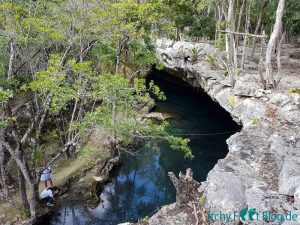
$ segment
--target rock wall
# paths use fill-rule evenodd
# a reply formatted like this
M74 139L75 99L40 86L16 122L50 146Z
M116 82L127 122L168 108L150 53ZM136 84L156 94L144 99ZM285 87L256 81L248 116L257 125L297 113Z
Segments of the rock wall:
M300 76L296 74L287 74L282 77L277 90L263 90L259 82L258 73L252 63L248 60L245 71L240 72L234 87L229 86L229 80L224 69L223 53L218 51L211 45L207 43L175 42L165 39L159 39L156 43L156 53L170 75L176 76L187 82L193 87L200 87L215 101L231 114L235 121L243 125L242 130L230 137L227 141L229 152L225 159L220 159L213 169L209 172L205 185L205 205L206 211L212 211L230 213L246 208L256 208L257 212L266 210L278 213L294 212L298 214L298 222L291 223L285 222L287 224L300 224L300 218L300 127L300 95L289 91L293 88L300 88ZM168 208L173 208L177 206L173 204L162 208L158 215L164 214L165 222L162 224L178 224L172 217L168 217ZM201 50L197 55L192 55L192 49ZM268 224L264 221L259 221L251 224ZM149 224L156 225L155 220L150 220ZM239 221L233 221L229 224L239 224ZM184 222L180 221L180 224L190 224L188 221ZM279 224L270 222L269 224ZM283 56L287 58L288 54Z

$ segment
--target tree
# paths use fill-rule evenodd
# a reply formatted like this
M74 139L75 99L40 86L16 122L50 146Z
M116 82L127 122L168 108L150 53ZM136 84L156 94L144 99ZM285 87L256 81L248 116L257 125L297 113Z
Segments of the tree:
M272 57L273 49L276 43L276 41L280 33L280 31L282 27L282 20L284 11L285 1L286 0L279 0L276 13L276 20L274 26L273 31L270 37L266 51L265 65L266 67L266 76L268 84L275 88L276 84L273 74L272 67Z
M256 27L254 33L254 35L257 35L259 31L259 30L261 27L263 16L263 14L267 5L269 1L270 0L263 0L265 1L261 1L259 7L259 12L257 18L257 22ZM256 41L258 40L254 37L252 50L251 54L251 58L253 61L256 45Z
M235 82L235 70L237 67L236 59L235 40L233 32L235 31L234 14L234 7L235 1L233 0L228 0L228 10L226 28L227 33L226 36L226 50L228 67L228 71L230 80L230 84L233 86Z
M245 23L245 33L248 34L249 32L250 24L251 14L252 0L249 0L248 2L248 6L246 14ZM242 55L241 64L241 68L244 69L244 65L246 52L247 41L248 37L247 35L244 35L243 51Z
M148 119L142 118L137 112L137 105L147 106L151 100L149 92L153 93L160 99L165 99L164 95L154 83L150 83L150 87L148 89L146 86L145 80L140 78L134 78L132 82L119 74L101 74L95 77L95 81L93 87L93 99L97 101L101 100L102 104L93 111L88 113L83 121L82 121L77 125L86 131L95 126L100 124L100 128L104 128L110 136L114 146L113 150L120 156L122 151L127 149L123 147L134 141L152 139L168 141L173 149L184 151L186 157L193 157L188 145L189 140L169 135L166 129L168 127L168 123L164 122L160 124L155 123ZM142 110L145 110L143 106Z
M183 31L184 27L188 26L192 23L193 19L193 15L196 11L195 10L197 5L197 1L193 0L189 1L181 0L178 1L174 0L164 0L162 4L165 4L165 9L166 19L171 22L171 26L175 28L175 40L179 41L181 38L181 32Z
M14 161L19 171L18 179L22 208L30 211L32 223L36 220L38 213L38 187L41 173L46 166L50 165L62 155L75 154L75 149L97 121L87 120L98 112L99 119L110 117L112 119L102 124L113 138L115 144L112 150L119 152L124 151L127 143L132 140L154 137L158 138L159 134L172 144L174 148L184 150L187 156L191 156L187 139L168 136L165 130L167 123L157 124L139 118L134 110L133 105L146 104L150 99L149 91L153 91L157 94L162 95L153 83L150 88L146 88L145 81L137 77L157 61L153 53L147 33L152 31L152 27L162 15L160 1L146 1L142 3L130 0L120 2L79 0L71 1L67 0L59 1L1 1L0 6L0 24L1 46L5 53L0 55L0 67L1 77L0 88L1 94L0 160L1 184L10 203L16 204L8 189L7 179L9 172L6 168L6 161L10 158ZM132 71L129 78L119 74L114 75L103 73L103 64L98 67L86 60L93 56L90 51L98 44L108 49L114 48L114 72L118 72L122 67ZM55 151L54 157L44 153L42 136L50 129L45 124L55 122L57 132L61 141L61 148ZM29 105L31 116L26 120L21 120L17 115L13 107L16 98L24 94L30 97ZM40 154L44 154L45 162L40 159ZM27 194L26 185L29 189L31 195ZM117 120L118 116L122 116L124 120ZM80 129L87 123L86 129Z

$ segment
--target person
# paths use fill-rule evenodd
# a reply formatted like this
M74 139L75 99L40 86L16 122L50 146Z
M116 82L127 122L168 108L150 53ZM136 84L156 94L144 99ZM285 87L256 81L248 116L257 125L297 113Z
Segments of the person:
M53 187L53 184L51 176L52 171L50 166L45 169L43 171L41 175L41 181L45 183L44 184L46 188L51 187ZM49 183L49 187L48 185Z
M48 206L52 207L54 204L54 191L57 189L54 187L47 187L49 188L45 188L40 194L40 198L42 203L46 204Z

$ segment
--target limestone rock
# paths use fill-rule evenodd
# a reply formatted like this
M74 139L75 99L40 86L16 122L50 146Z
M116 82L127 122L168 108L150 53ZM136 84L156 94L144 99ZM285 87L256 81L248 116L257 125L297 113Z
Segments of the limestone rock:
M269 209L266 204L265 199L266 196L265 192L260 189L256 187L251 187L245 191L246 200L248 208L256 208L257 211L262 211L269 210Z
M246 124L250 122L254 119L258 119L260 120L265 116L266 112L266 105L262 102L254 99L248 98L238 103L237 103L235 108L234 109L234 115L239 115L239 117L243 123L244 124Z
M286 158L283 165L279 178L279 192L286 195L293 196L295 192L295 190L300 184L300 164L296 163L293 158Z
M206 206L207 210L216 211L220 211L226 213L231 213L239 210L246 207L245 188L238 177L234 173L230 172L220 171L215 167L208 175L206 191L205 190L206 202ZM235 224L238 224L238 221L235 221Z
M278 113L280 117L287 121L288 122L294 124L300 124L300 107L296 105L292 104L288 104L281 108L280 108Z
M150 119L154 119L158 121L162 121L165 120L165 119L162 113L158 112L152 112L150 113L145 115L144 118Z
M191 212L192 212L191 207L189 211L188 208L177 209L176 204L172 204L167 206L162 207L158 213L151 217L149 221L148 222L149 225L181 225L185 224L186 225L190 225L195 224L195 220Z
M282 107L287 104L287 103L291 101L289 97L285 94L279 93L271 93L273 94L269 94L268 97L270 100L270 102L280 107Z
M287 92L292 88L300 88L300 80L297 74L283 76L276 91L272 90L263 90L258 79L258 73L241 75L237 80L234 87L231 86L228 77L222 67L224 52L220 52L210 44L180 41L176 42L165 39L161 39L156 42L156 54L170 74L185 81L190 85L197 88L201 87L210 97L231 114L234 120L242 123L243 127L241 131L231 136L227 141L229 152L225 158L220 160L209 173L205 182L205 186L201 186L201 191L205 190L204 195L206 199L205 206L206 210L214 210L231 213L247 207L252 207L258 210L272 210L284 214L287 210L299 213L300 201L300 166L300 95ZM191 210L186 207L180 208L180 204L173 204L165 206L147 222L151 225L191 225L196 223ZM194 64L184 59L190 48L202 48L201 54L210 55L215 59L216 65L212 66L207 59L198 59ZM270 106L276 113L269 119ZM290 222L286 221L285 225L299 224L299 222ZM289 200L286 195L294 196L295 202ZM262 225L265 223L255 222L252 225ZM253 119L260 122L253 125ZM182 198L183 205L189 205ZM249 65L253 68L257 68L257 65ZM235 221L237 225L241 221ZM183 191L184 195L188 194Z
M300 211L300 186L298 186L295 190L294 197L295 205Z
M234 94L237 95L241 96L245 96L249 97L250 96L254 96L258 94L258 89L262 88L261 87L257 78L252 74L247 74L245 75L236 81L233 91Z
M299 225L299 222L295 221L286 221L281 225Z

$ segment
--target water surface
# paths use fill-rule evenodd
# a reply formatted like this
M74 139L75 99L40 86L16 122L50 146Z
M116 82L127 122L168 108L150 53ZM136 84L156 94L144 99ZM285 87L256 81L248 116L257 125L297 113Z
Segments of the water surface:
M161 206L175 201L175 190L167 174L170 170L177 174L181 171L185 171L188 168L192 168L196 180L201 181L205 180L208 172L211 170L218 160L225 157L228 151L225 140L232 134L239 129L236 123L234 123L228 113L224 111L221 107L210 99L205 93L196 91L190 88L176 84L167 79L161 77L170 75L160 74L160 79L157 79L157 75L153 75L152 77L165 93L167 97L166 101L158 103L155 111L166 113L172 117L168 120L171 124L169 132L173 134L180 134L191 139L190 146L195 157L193 160L189 159L184 159L183 153L174 151L165 143L158 143L150 142L141 147L139 155L135 157L128 155L124 155L122 159L122 165L110 182L106 186L100 196L102 201L98 207L94 209L90 209L82 203L67 202L62 204L58 213L52 217L49 224L54 225L92 225L96 224L105 225L113 225L124 222L136 222L137 220L146 216L150 216L158 210Z

